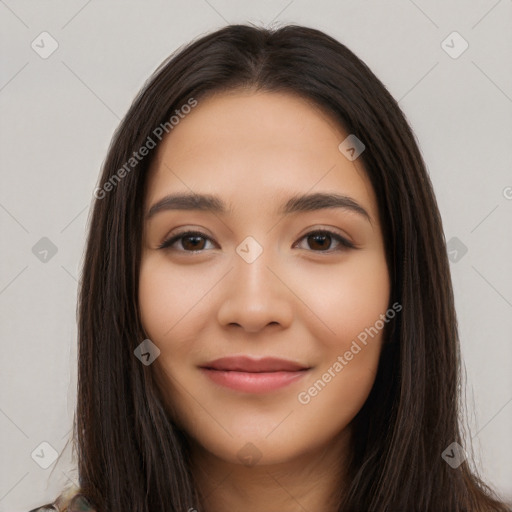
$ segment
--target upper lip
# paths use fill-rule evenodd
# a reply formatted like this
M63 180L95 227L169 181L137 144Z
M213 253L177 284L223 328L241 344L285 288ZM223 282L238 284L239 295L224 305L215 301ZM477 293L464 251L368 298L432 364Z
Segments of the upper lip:
M225 357L214 360L201 366L203 368L225 371L256 372L298 371L308 369L309 367L292 361L270 357L255 359L244 356L235 356L233 357Z

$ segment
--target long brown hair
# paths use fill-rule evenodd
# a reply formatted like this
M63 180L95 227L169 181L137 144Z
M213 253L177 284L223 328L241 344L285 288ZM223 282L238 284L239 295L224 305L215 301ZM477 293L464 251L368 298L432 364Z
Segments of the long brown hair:
M440 455L454 442L466 448L459 423L460 354L452 285L441 219L429 176L412 132L396 101L369 68L345 46L319 30L298 26L285 26L274 30L234 24L196 40L165 61L144 86L115 133L105 161L92 212L79 294L78 398L74 431L81 491L98 512L114 511L151 512L205 510L189 466L187 436L171 420L150 367L140 363L133 352L145 337L138 311L138 277L141 252L143 202L147 173L156 150L133 165L126 166L134 152L155 138L155 129L169 121L174 112L193 100L200 102L208 93L238 88L294 93L322 107L349 133L357 134L367 147L360 157L377 197L391 282L391 304L398 302L403 308L387 333L373 390L354 420L353 450L346 491L338 510L346 512L410 511L508 511L489 487L481 481L466 460L454 469Z

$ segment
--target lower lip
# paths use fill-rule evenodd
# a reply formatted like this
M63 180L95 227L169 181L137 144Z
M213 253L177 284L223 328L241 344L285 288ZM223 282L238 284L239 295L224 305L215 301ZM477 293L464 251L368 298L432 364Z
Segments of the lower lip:
M201 368L201 371L214 382L225 387L244 392L253 393L262 393L276 390L284 387L302 378L308 370L294 371L262 372L260 373L250 372L228 371L214 370L205 368Z

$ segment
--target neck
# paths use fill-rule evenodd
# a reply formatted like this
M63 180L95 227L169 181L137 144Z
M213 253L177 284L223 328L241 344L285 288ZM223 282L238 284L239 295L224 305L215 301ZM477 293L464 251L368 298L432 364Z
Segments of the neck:
M205 512L225 512L229 510L244 510L244 512L254 512L278 510L282 512L295 512L299 510L321 510L325 512L338 512L346 477L347 458L350 434L347 428L337 438L324 445L280 463L249 466L223 460L207 451L195 442L191 443L192 467L196 482Z

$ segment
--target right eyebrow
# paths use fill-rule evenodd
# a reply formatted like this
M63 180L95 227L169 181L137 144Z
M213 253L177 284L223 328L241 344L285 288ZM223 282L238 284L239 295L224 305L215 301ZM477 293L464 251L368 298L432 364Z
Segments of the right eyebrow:
M146 220L148 220L156 214L163 211L170 210L200 210L223 214L229 213L233 210L228 210L222 200L215 196L207 194L196 194L173 194L167 195L152 205L146 215Z

